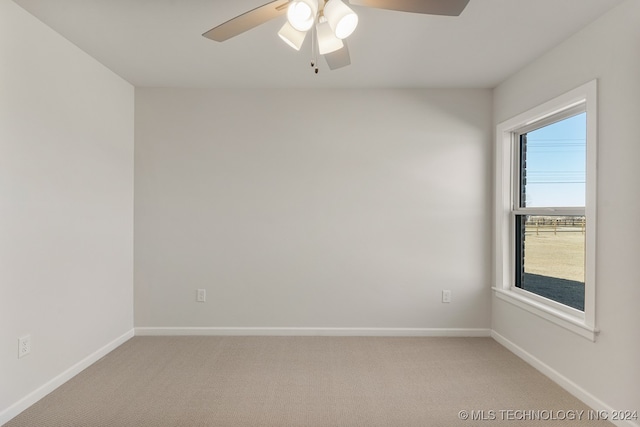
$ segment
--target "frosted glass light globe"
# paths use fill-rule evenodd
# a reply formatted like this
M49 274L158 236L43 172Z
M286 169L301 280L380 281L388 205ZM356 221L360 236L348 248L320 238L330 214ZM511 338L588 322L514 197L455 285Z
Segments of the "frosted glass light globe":
M287 10L287 18L292 27L299 31L307 31L313 26L317 14L318 6L317 0L293 0L290 4Z
M357 26L358 22L358 18L357 14L340 0L330 0L325 6L323 12L336 36L340 39L346 38L353 33Z

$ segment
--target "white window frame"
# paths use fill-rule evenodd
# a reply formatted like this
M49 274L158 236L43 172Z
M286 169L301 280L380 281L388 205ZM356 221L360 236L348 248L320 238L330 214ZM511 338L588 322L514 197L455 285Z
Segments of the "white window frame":
M493 289L497 298L501 299L588 339L594 342L598 333L595 316L596 266L596 206L597 140L597 81L593 80L581 86L499 124L496 130L495 199L494 245L495 251L494 277L495 283ZM583 105L586 112L586 203L584 214L586 218L585 241L585 291L584 312L580 311L527 291L515 287L515 216L518 211L515 176L518 172L514 169L519 166L517 154L518 135L537 125L543 125L553 116L558 116ZM545 209L545 213L552 215L570 214L576 210L564 207L553 210Z

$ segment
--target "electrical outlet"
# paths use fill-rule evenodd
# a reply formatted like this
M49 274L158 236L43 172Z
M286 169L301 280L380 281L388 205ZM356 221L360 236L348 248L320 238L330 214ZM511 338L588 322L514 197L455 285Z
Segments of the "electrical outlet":
M206 302L206 290L204 289L197 289L197 299L196 297L197 302Z
M27 335L22 337L18 338L19 343L18 344L18 358L21 358L27 355L31 352L31 335Z
M450 303L451 301L451 290L443 290L442 293L442 303Z

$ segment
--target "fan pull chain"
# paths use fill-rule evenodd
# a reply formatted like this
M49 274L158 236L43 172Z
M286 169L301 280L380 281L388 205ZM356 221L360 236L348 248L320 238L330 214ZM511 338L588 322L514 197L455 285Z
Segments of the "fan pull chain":
M312 36L311 45L312 52L311 67L315 69L314 70L315 74L318 74L319 71L318 66L318 45L317 34L315 25L314 25L311 32L311 38Z

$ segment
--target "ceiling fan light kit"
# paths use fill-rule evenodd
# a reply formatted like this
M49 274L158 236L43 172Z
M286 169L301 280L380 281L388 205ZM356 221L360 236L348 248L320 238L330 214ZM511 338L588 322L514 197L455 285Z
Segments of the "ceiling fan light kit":
M317 54L324 56L331 71L351 64L348 48L344 40L354 32L358 24L359 19L357 14L341 0L274 0L223 23L204 33L204 37L221 42L240 34L263 23L281 16L286 13L287 20L278 32L278 36L287 44L296 50L300 50L309 31L312 35L312 66L318 74ZM459 16L470 0L348 0L353 5L414 13L451 16Z
M340 0L320 0L320 6L317 0L291 0L287 8L287 22L278 34L287 44L299 51L308 31L312 32L312 40L316 41L312 47L312 58L311 65L317 74L318 69L316 55L324 55L334 52L344 47L342 40L352 34L358 24L358 16Z

